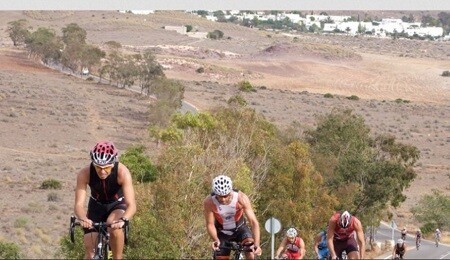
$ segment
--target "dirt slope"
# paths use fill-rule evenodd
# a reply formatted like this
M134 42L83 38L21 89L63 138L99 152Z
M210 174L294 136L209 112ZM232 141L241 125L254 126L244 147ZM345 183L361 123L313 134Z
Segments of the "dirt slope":
M234 83L248 79L257 88L257 92L243 94L251 107L262 113L270 120L283 127L295 121L302 123L305 128L314 126L314 115L328 112L335 107L347 107L362 115L374 133L389 133L395 135L399 141L415 145L421 150L422 155L417 169L419 177L406 192L408 199L397 211L399 225L408 224L411 231L415 224L408 210L421 196L435 187L449 194L448 175L450 168L450 80L439 75L450 68L450 45L442 42L403 42L329 35L325 36L300 35L294 40L293 36L209 22L202 19L174 12L163 12L150 16L136 16L114 12L0 12L0 141L1 179L3 186L1 238L15 241L20 244L27 258L53 258L59 237L67 231L67 225L72 209L75 172L88 161L88 151L98 139L113 139L121 151L134 144L147 143L147 116L149 100L129 91L86 81L53 71L29 60L21 50L13 47L5 29L9 21L26 18L34 29L40 26L53 28L56 32L73 21L87 30L89 42L101 45L110 39L122 43L127 51L142 50L150 46L157 52L157 59L168 68L164 71L168 77L185 81L186 88L185 99L203 110L222 105L233 95L237 94ZM223 30L230 39L216 41L192 38L163 30L161 26L192 24L201 31ZM42 182L50 178L62 180L63 190L44 190L39 188ZM362 99L354 102L345 98L355 94ZM412 102L400 104L393 101L398 98ZM323 93L332 93L336 98L324 98ZM195 73L198 67L205 67L205 73Z

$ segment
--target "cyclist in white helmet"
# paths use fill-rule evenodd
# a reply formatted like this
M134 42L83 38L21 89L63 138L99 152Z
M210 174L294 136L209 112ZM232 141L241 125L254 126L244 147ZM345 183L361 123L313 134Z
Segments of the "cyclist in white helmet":
M245 245L252 244L252 252L246 252L246 259L254 259L254 255L261 255L262 251L260 247L260 227L250 201L247 195L240 191L234 190L231 178L224 175L219 175L212 180L212 193L205 198L204 203L204 213L207 231L212 240L212 248L216 259L229 259L230 253L230 249L224 248L229 241L234 241ZM250 229L245 220L244 213L250 225Z
M349 259L364 259L365 249L365 240L364 236L363 227L360 221L356 217L351 215L347 210L342 212L337 212L330 218L329 223L329 227L327 233L327 243L331 258L334 259L341 258L343 252L345 251ZM356 234L357 242L355 239L355 232Z
M276 257L283 259L303 259L306 253L305 244L303 240L298 234L297 230L294 228L289 228L286 232L286 236L285 236L275 254L275 258Z
M407 246L403 239L398 239L397 242L394 247L392 253L392 259L403 259L405 254L407 250ZM399 258L396 258L397 257Z

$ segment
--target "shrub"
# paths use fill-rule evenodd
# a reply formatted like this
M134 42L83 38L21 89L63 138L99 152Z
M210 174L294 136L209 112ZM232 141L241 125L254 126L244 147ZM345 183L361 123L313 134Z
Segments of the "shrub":
M209 32L207 35L208 38L213 39L219 39L223 38L224 34L222 31L218 30L214 30L213 32Z
M331 93L327 93L323 95L325 96L323 97L328 98L334 98L334 97Z
M424 234L428 234L433 233L436 227L436 223L432 223L428 222L429 223L425 223L421 228L422 233Z
M145 154L145 146L141 145L139 146L133 147L129 149L123 154L120 157L120 161L128 167L132 175L133 181L142 183L145 182L150 182L156 179L157 170L150 160Z
M394 101L397 103L410 103L410 101L408 100L404 100L399 98Z
M347 99L352 100L359 100L359 97L355 95L350 95L352 96L347 97Z
M202 67L198 67L200 68L196 69L196 72L199 73L204 73L204 68Z
M444 71L441 76L448 77L450 76L450 71Z
M19 246L13 243L6 242L0 241L0 258L7 259L20 259L21 257L20 249Z
M230 99L226 102L230 105L234 105L235 104L239 106L246 106L247 104L247 102L244 97L243 97L239 95L237 95L230 97Z
M186 29L187 32L191 32L193 28L193 26L191 25L185 25Z
M17 228L25 228L28 224L29 220L28 218L23 216L19 216L15 221L14 223L14 227Z
M249 92L253 91L254 92L256 91L253 87L249 81L239 81L241 82L237 83L237 86L239 90L245 92Z
M54 202L59 201L60 199L57 193L53 192L50 192L47 196L47 201Z
M49 179L44 181L43 181L40 188L43 189L61 189L62 187L62 185L60 181L53 179Z

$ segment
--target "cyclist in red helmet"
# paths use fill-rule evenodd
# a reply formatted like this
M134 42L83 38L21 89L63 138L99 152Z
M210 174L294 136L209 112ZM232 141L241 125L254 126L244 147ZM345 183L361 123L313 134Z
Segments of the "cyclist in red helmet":
M351 215L347 210L342 212L337 212L330 218L329 223L329 227L327 233L327 243L331 259L337 259L342 257L342 252L346 252L348 259L364 259L365 247L365 242L363 228L361 223L356 217ZM357 242L355 239L355 233L356 234Z
M80 170L77 176L77 181L75 193L75 202L74 211L84 230L85 259L92 259L96 242L97 234L92 228L93 222L106 222L111 225L110 232L111 238L110 243L112 252L115 259L123 259L124 235L122 228L125 222L134 216L136 209L135 195L130 172L127 167L118 161L118 150L112 142L107 141L103 141L96 144L90 152L91 162L89 165ZM89 186L91 192L87 212L85 208L85 204L87 193L87 186Z

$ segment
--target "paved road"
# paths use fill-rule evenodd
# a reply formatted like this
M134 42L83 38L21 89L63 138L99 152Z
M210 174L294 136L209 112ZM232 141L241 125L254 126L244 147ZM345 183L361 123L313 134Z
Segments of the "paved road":
M415 245L415 236L407 234L406 243L409 248L405 255L405 259L450 259L450 245L440 244L439 247L436 247L434 241L427 240L423 239L419 250L416 250ZM382 223L378 229L378 230L374 238L378 241L384 241L392 239L392 230L390 226L386 223ZM391 253L386 253L376 258L377 259L391 259ZM394 229L394 241L401 237L400 230Z

